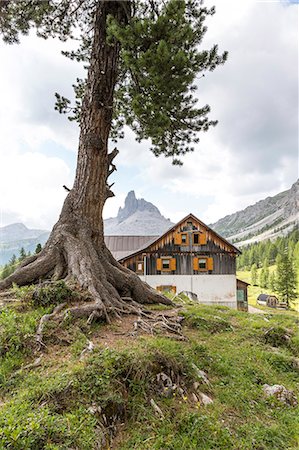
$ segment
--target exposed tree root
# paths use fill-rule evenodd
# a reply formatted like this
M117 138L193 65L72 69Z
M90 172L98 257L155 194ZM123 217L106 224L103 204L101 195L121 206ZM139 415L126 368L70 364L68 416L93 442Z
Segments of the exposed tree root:
M39 348L40 348L46 345L43 342L43 332L46 321L47 322L51 319L55 317L65 308L66 304L67 303L63 303L54 308L53 312L50 314L43 315L41 319L40 320L38 328L35 336L37 344L38 344Z
M183 335L182 330L182 325L181 325L183 318L181 317L167 317L163 314L159 314L154 317L150 318L151 317L143 318L139 317L137 321L134 322L134 334L136 335L139 330L152 335L157 334L162 334L168 336L174 337L180 340L186 340L187 338Z
M70 222L70 216L64 210L61 217L55 226L45 247L39 254L27 258L12 275L0 282L0 290L10 288L14 283L20 286L32 283L38 283L46 279L58 280L62 279L70 286L75 286L86 293L89 301L82 304L70 307L64 311L66 305L60 305L55 308L52 313L46 315L41 319L36 336L36 340L40 347L44 345L42 337L45 323L51 319L68 315L75 318L86 317L89 324L95 319L100 319L109 323L113 317L119 318L127 314L135 314L139 316L146 314L143 310L143 305L147 304L160 303L168 305L172 304L171 300L161 295L139 279L137 275L124 267L115 260L101 239L97 238L87 225L81 221L79 227L78 220ZM152 325L153 329L158 327L157 323ZM69 207L66 201L64 209ZM65 215L68 220L63 220Z

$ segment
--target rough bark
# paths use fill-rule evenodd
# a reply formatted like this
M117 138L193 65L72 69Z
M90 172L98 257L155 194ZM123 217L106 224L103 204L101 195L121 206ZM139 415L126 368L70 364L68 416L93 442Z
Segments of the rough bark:
M107 179L115 168L113 160L119 151L115 150L108 154L108 141L112 118L114 89L116 84L119 53L120 48L117 42L109 45L106 40L106 20L109 13L121 22L126 24L130 3L126 2L128 7L124 8L123 2L113 1L98 1L95 15L94 38L86 91L82 107L77 167L74 185L65 200L60 217L41 253L25 260L15 272L0 283L0 289L7 289L14 283L20 286L37 282L44 278L63 279L76 282L80 287L88 291L93 302L68 309L73 316L88 316L90 320L98 317L109 321L109 316L137 312L141 304L158 302L168 304L172 302L140 281L137 275L122 266L114 259L104 243L102 213L105 200L112 195Z

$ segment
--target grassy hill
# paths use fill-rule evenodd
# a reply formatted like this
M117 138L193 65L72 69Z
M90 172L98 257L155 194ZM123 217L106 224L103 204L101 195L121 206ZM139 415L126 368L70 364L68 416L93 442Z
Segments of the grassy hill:
M268 294L272 294L277 295L271 289L263 288L257 286L249 285L248 288L248 301L250 305L257 306L257 298L259 294L263 293ZM243 270L239 270L237 273L237 278L245 281L251 284L251 275L250 271ZM291 304L292 309L299 312L299 271L297 268L297 300ZM269 269L270 274L276 271L276 265L271 265ZM259 279L262 268L257 269L258 276L257 278ZM267 310L270 308L264 308Z
M38 318L51 309L41 308L33 309L26 304L18 302L2 307L0 317L0 448L24 450L93 449L159 449L163 450L214 449L298 449L298 407L287 406L273 399L265 399L262 384L281 384L299 394L299 351L298 318L291 313L259 315L251 315L226 308L188 305L177 310L184 319L183 330L186 340L180 341L162 336L132 335L134 317L129 316L123 321L117 321L110 325L96 323L88 327L85 321L65 319L62 323L50 322L47 327L42 359L35 348L34 339ZM207 395L214 402L204 407L201 394ZM93 351L82 353L90 340L94 345ZM163 314L174 314L174 310L164 310Z

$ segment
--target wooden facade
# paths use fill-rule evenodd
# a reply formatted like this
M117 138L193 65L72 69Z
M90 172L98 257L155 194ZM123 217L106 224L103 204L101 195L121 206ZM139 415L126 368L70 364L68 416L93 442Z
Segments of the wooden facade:
M237 248L223 238L193 215L189 214L165 233L145 247L120 260L120 262L133 271L141 275L157 275L161 274L165 275L169 274L184 275L205 275L209 274L226 275L235 275L236 271L236 256L241 253Z

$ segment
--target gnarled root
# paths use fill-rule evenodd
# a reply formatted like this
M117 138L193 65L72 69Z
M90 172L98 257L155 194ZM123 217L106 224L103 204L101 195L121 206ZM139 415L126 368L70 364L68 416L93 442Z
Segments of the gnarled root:
M0 290L9 288L15 283L20 286L31 283L37 283L46 278L51 278L55 280L62 279L68 284L75 283L78 288L84 290L91 301L71 307L62 312L66 305L58 305L51 314L45 315L41 320L37 331L36 340L41 347L43 345L42 338L44 326L47 321L60 315L69 315L75 318L80 317L86 317L89 323L96 319L101 319L109 323L111 318L120 317L126 314L133 314L142 315L142 309L145 304L161 303L171 305L172 301L161 295L139 279L137 275L121 265L114 259L104 243L96 244L92 238L92 233L85 227L72 226L59 221L54 228L48 241L42 252L26 259L13 274L0 283Z

